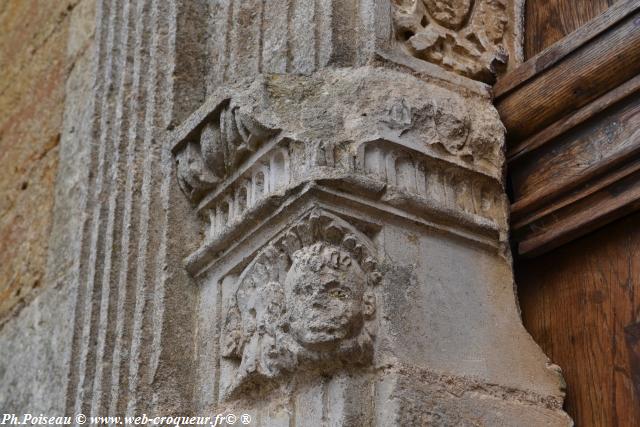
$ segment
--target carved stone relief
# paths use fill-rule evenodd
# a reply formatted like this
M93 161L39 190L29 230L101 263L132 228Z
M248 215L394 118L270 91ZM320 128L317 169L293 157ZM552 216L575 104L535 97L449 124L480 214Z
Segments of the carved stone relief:
M225 239L238 239L245 228L274 210L287 198L305 191L306 186L340 181L372 202L412 210L430 220L464 222L464 226L483 234L506 228L501 180L503 153L503 128L493 110L482 107L485 98L466 98L455 92L423 81L405 73L364 66L353 75L340 70L326 70L311 76L278 76L260 79L248 86L224 90L215 94L174 131L173 153L177 162L178 177L184 192L194 204L203 221L204 240L193 268L212 255L204 255L208 248L223 249ZM378 178L355 166L364 158L358 147L375 141L386 141L385 156L393 152L400 156L398 163ZM368 87L366 102L349 95L361 91ZM462 183L453 191L449 184Z
M264 127L248 115L242 112L238 106L227 103L220 107L215 117L204 123L194 137L185 144L181 149L174 153L178 167L178 178L181 188L190 200L197 201L209 190L213 189L227 177L251 153L256 151L275 131Z
M80 255L67 275L77 284L76 308L72 326L68 396L59 396L66 412L174 414L250 413L254 424L291 426L444 425L570 425L561 412L563 393L559 376L520 324L508 251L505 196L502 185L504 131L486 85L454 73L490 81L515 47L513 23L505 20L517 0L392 0L361 0L237 0L185 2L143 0L138 7L116 7L104 1L94 58L86 64L107 64L84 87L99 90L89 103L86 135L93 140L91 162L98 167L81 193L79 235L71 253ZM196 222L171 190L171 160L175 160L177 183L204 220ZM124 136L120 149L112 150L112 135ZM195 252L192 241L207 234Z
M425 142L430 145L436 145L443 148L447 153L462 159L472 159L478 155L468 143L471 130L471 122L467 108L464 104L452 99L438 99L434 98L427 101L418 108L412 108L405 99L398 100L386 111L386 115L380 120L391 129L399 130L404 134L415 128L424 129L426 134Z
M464 76L489 83L495 81L496 75L506 68L509 57L504 41L508 23L507 0L393 0L395 30L397 39L411 55L423 60L434 63Z
M466 98L453 91L431 84L423 88L424 82L408 74L376 68L365 67L352 76L332 69L313 76L278 76L261 80L248 87L224 91L224 95L215 96L179 128L173 150L185 193L195 202L216 188L243 167L248 159L255 159L255 153L264 151L265 143L286 138L319 148L317 154L349 141L358 142L380 138L408 141L418 144L425 153L450 160L466 168L478 170L498 178L502 175L503 147L502 135L504 130L496 113L481 107L484 98L472 97ZM365 103L350 94L361 92L363 87L372 88ZM308 164L310 159L298 159Z
M197 142L189 141L185 145L175 156L177 167L178 182L182 191L190 200L194 200L202 196L208 190L212 189L220 182L220 178L217 176L205 165L200 146Z
M505 201L501 194L501 187L498 182L482 175L468 172L395 144L385 141L374 141L363 144L359 150L358 167L364 173L386 183L389 190L405 192L432 201L445 208L468 213L501 222L505 221Z
M368 69L354 79L339 73L330 73L333 83L342 86L334 101L328 98L333 85L320 85L315 77L298 76L288 79L282 76L257 82L249 87L223 93L213 98L176 130L173 153L177 163L178 179L184 192L205 221L206 244L220 242L278 205L279 201L313 182L342 179L358 187L361 194L391 205L412 205L425 215L430 210L441 217L461 211L468 213L466 220L500 228L505 226L499 165L502 158L501 126L491 111L477 107L477 100L464 98L453 92L432 85L428 96L419 95L416 89L424 83L404 74ZM373 152L359 153L359 147L374 141L385 141L382 161L394 163L383 167L383 173L376 177L357 165ZM344 94L359 90L366 81L367 87L375 87L375 98L363 105L353 105L353 99ZM391 93L402 89L401 96L389 96L388 78L394 78L395 85ZM364 178L377 178L372 188L362 184ZM323 113L300 115L298 109ZM301 105L286 102L289 98L300 99ZM463 182L454 189L450 185Z
M283 377L300 369L321 371L334 370L347 365L365 365L371 362L375 332L373 321L376 307L375 297L371 289L381 281L374 247L367 237L342 219L321 210L314 210L298 221L261 251L239 276L237 288L227 312L223 333L222 357L237 361L234 376L224 393L230 396L247 385L256 385Z
M206 210L210 221L209 238L219 234L242 218L245 213L256 206L265 199L284 189L292 178L291 161L288 146L274 148L248 167L246 171L219 191L208 205Z

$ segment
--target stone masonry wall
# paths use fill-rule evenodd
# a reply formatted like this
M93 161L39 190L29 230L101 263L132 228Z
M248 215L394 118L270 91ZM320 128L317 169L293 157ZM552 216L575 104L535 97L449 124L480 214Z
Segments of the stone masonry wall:
M0 406L5 412L24 413L28 412L61 413L64 409L71 343L77 257L75 247L82 229L82 206L85 194L80 183L86 182L87 168L83 159L89 140L86 113L89 109L84 94L92 93L93 43L95 28L96 2L92 0L7 0L0 3L0 127Z
M43 286L49 235L53 217L55 180L58 167L59 147L65 99L65 83L78 55L87 49L88 45L69 46L73 51L67 56L69 32L73 10L78 7L81 0L50 1L34 0L5 0L0 5L0 110L0 228L0 323L31 300Z

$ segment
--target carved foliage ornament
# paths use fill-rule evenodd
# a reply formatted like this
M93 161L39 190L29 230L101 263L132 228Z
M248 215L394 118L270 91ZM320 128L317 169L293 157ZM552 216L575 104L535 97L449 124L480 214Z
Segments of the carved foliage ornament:
M392 0L394 8L394 19L397 38L413 56L439 65L447 69L471 78L493 84L498 72L505 68L508 61L508 54L504 45L504 37L508 27L507 0Z
M226 358L240 360L233 379L226 392L230 394L248 384L253 384L276 378L305 366L305 370L334 368L347 364L367 364L372 360L374 331L372 323L376 304L372 289L381 279L374 253L373 245L366 236L338 217L316 210L309 214L261 251L239 276L238 286L225 320L222 355Z
M183 146L176 154L178 180L182 190L190 200L197 201L208 191L215 189L251 152L255 152L269 136L276 132L263 126L247 114L243 113L239 108L228 103L220 108L216 116L205 124L197 134L196 138L188 141Z
M464 103L452 99L436 100L429 100L418 110L413 110L407 104L405 99L395 101L391 107L387 109L386 114L382 121L391 129L400 130L403 134L418 126L414 121L415 116L424 127L427 143L441 146L446 152L460 158L473 157L473 149L467 145L471 127L468 111Z

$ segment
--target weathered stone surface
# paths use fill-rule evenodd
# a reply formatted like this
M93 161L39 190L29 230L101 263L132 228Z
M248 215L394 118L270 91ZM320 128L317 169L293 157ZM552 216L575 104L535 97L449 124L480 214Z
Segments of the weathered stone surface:
M506 205L502 187L502 127L493 109L485 107L488 100L481 95L464 98L455 92L427 83L407 74L378 68L363 67L355 69L321 71L311 76L274 76L257 79L252 85L239 89L228 88L212 97L174 132L178 177L186 194L198 204L198 210L208 222L206 247L189 258L189 268L195 271L203 266L216 245L223 245L243 226L273 207L283 196L306 183L318 180L343 180L360 193L394 206L412 206L416 209L430 211L446 222L446 218L487 233L506 236ZM253 142L233 171L217 182L199 186L192 177L216 174L205 160L207 150L209 133L222 133L218 118L230 110L263 129L261 138L244 137ZM221 141L219 151L229 150ZM422 96L420 91L429 91L430 97Z
M22 220L29 222L28 241L40 234L30 245L47 254L46 267L34 252L27 254L32 263L26 265L31 269L38 269L41 285L39 291L24 294L28 303L22 310L15 310L5 321L0 331L0 405L5 413L63 414L66 402L65 394L70 366L74 308L77 291L77 249L83 222L83 201L88 170L77 166L86 156L86 140L91 135L88 96L92 90L93 54L91 47L95 18L95 5L91 0L71 3L59 2L53 14L50 7L35 8L39 13L15 21L20 24L38 25L37 16L46 17L36 32L39 47L32 52L36 59L29 65L22 63L23 70L15 70L10 80L21 83L16 87L7 87L5 93L17 96L24 88L22 79L33 79L32 84L48 83L50 94L37 92L32 96L22 94L16 104L20 108L29 103L24 111L24 123L16 116L7 133L27 125L31 130L14 141L6 152L35 149L27 142L37 142L36 132L54 132L59 143L46 155L31 158L32 181L23 192L26 196L13 209L27 209L28 193L38 192L37 199ZM24 264L21 249L14 251L2 247L0 257L14 254L11 262L0 264L2 268L14 268ZM38 168L47 168L46 163L55 164L58 170L50 171L55 182L55 194L53 183L36 182ZM47 78L37 78L31 75L33 71L42 72ZM11 2L5 11L16 10L17 2ZM1 175L11 173L13 169L3 167ZM45 229L39 229L42 220L48 223ZM55 207L50 206L55 195ZM5 308L12 300L5 300Z
M310 10L289 4L289 22L315 26L315 39L286 29L289 45L308 44L308 50L290 50L277 75L264 72L251 49L230 51L227 73L247 59L242 80L225 77L209 82L208 99L169 136L181 188L203 220L204 237L199 248L186 258L186 265L200 287L196 395L199 407L250 411L262 419L280 420L291 425L328 422L338 425L473 425L567 425L571 422L562 411L562 378L522 327L515 299L507 240L507 208L502 177L504 132L484 86L443 70L489 82L517 49L516 3L497 1L461 2L416 1L387 3L388 8L362 8L356 16L345 1L341 20L332 19L334 10L308 21ZM410 30L416 39L434 33L433 43L421 50L396 38ZM388 22L394 31L383 25L360 28L368 12L372 23ZM234 30L227 30L227 43L236 43ZM258 45L266 33L250 33ZM321 44L330 53L319 63ZM400 63L418 74L395 68ZM348 35L344 23L358 29ZM363 47L355 57L348 48ZM316 51L315 62L303 54ZM321 402L313 402L312 393L322 396ZM329 20L321 27L318 17ZM424 29L414 28L412 18Z
M388 373L376 384L379 402L387 409L395 406L395 410L388 410L381 414L384 421L390 425L459 426L543 426L570 425L571 421L567 415L562 412L560 401L516 389L506 388L480 382L472 378L439 375L429 371L401 368L393 374Z
M27 348L42 348L47 356L57 350L56 375L41 375L47 385L61 388L46 401L30 391L9 402L17 411L38 401L39 407L90 415L217 413L249 413L262 425L541 425L566 426L571 422L562 411L562 378L522 327L513 290L503 173L504 130L483 81L494 78L496 61L507 67L518 60L518 2L498 0L467 2L365 0L187 1L118 0L98 3L92 79L69 80L60 171L50 257L51 276L59 280L58 293L25 309L25 318L2 329L11 344L40 312L45 330L56 316L62 323L47 340L39 328ZM42 359L18 361L0 352L6 367L44 366ZM418 20L414 36L435 42L417 50L416 40L398 38ZM29 388L14 376L4 376L22 392ZM79 132L70 123L83 123Z
M509 18L515 4L507 0L393 0L396 37L411 55L438 65L462 75L486 82L494 82L497 75L505 71L509 61L509 55L515 53L509 43L518 38L518 29L513 27L515 21Z
M222 356L240 361L231 382L223 386L223 394L259 392L260 382L319 368L329 371L345 366L370 364L372 358L374 329L370 322L375 312L376 303L372 289L381 279L372 243L360 232L336 216L319 211L313 211L282 233L282 238L273 242L259 253L239 276L237 290L227 311L223 334Z
M66 53L70 22L70 13L79 1L61 1L51 5L16 0L3 2L0 8L0 76L0 110L3 114L0 120L0 226L0 318L6 319L13 311L18 310L33 298L44 285L47 245L53 215L54 187L58 163L58 155L64 105L64 87L73 59L69 60Z

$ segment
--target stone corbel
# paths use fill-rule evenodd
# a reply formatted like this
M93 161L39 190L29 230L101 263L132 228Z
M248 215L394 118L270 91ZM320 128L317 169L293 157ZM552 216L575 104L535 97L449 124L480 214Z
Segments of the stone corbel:
M178 180L183 193L192 201L196 202L203 197L206 192L214 189L229 176L233 173L237 166L251 154L256 152L265 141L277 131L267 128L259 123L229 100L225 100L217 106L216 111L199 124L173 151L176 160Z
M375 246L362 232L334 214L316 208L305 214L291 226L283 230L260 251L238 276L236 290L226 311L223 335L222 357L232 361L229 383L223 386L223 392L227 399L242 393L258 395L263 384L269 390L269 383L290 379L297 372L324 374L335 372L348 366L366 366L371 364L375 334L374 318L376 303L372 290L381 280Z

